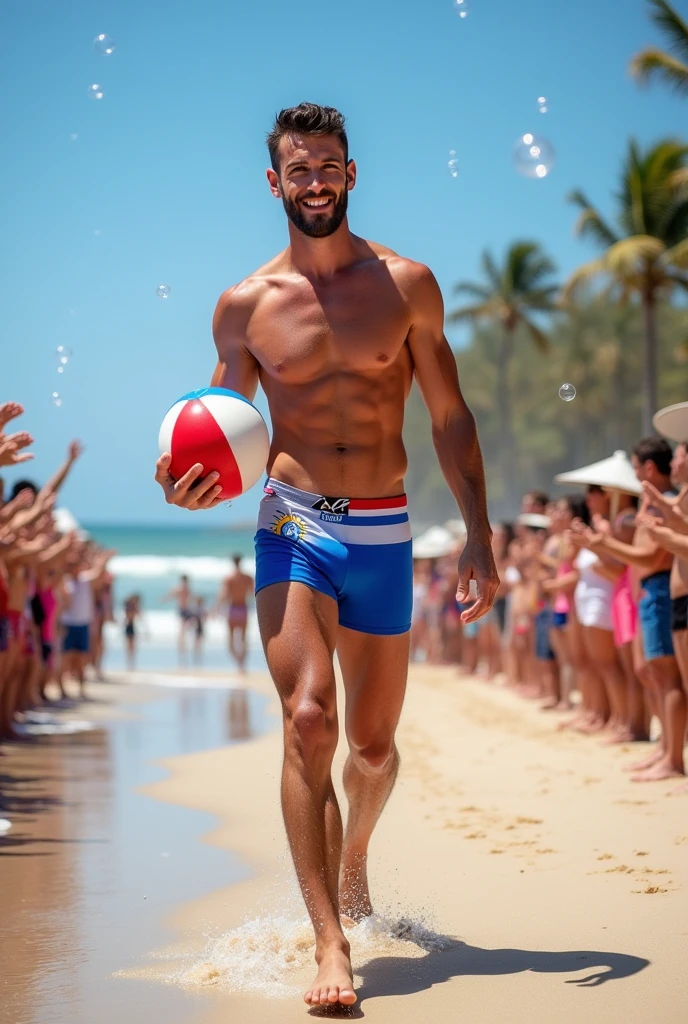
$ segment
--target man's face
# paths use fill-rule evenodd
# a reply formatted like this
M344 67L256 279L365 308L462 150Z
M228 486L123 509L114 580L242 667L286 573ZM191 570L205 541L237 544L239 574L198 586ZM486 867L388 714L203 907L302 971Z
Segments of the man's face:
M673 483L679 487L688 482L688 446L684 443L676 446L671 464L671 475Z
M642 463L634 453L631 457L631 462L637 478L641 483L646 481L653 482L653 469L655 469L655 464L651 460L647 460Z
M326 238L337 230L346 216L348 201L348 191L354 188L356 173L353 161L346 164L342 142L335 136L313 136L294 134L283 136L280 145L280 175L273 170L267 172L273 195L282 199L285 211L292 224L301 232L311 238Z

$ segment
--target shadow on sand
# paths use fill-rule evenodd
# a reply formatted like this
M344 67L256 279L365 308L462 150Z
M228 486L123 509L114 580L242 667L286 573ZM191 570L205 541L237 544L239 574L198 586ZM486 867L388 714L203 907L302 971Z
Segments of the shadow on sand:
M585 977L564 979L564 983L583 988L592 988L607 982L629 977L649 966L649 960L631 955L591 950L551 951L512 949L485 949L456 941L451 947L440 952L430 952L424 958L380 957L369 961L356 971L364 982L358 990L359 1003L353 1007L332 1007L314 1008L309 1011L311 1016L338 1019L362 1019L365 1015L361 1006L368 998L406 995L423 991L456 977L467 976L495 976L528 972L562 974L587 971Z

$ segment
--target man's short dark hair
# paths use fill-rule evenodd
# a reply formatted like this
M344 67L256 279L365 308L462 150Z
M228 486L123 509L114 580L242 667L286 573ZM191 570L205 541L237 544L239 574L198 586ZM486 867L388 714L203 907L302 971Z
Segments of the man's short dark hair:
M531 498L532 502L545 508L549 502L549 496L543 491L538 489L528 492L527 496Z
M667 440L657 436L652 436L643 439L637 443L633 450L633 454L641 464L647 461L654 462L659 473L665 476L670 476L670 466L672 458L672 450Z
M345 117L335 108L308 102L303 102L297 106L283 109L277 115L272 129L267 136L267 141L272 167L277 174L280 170L279 148L282 137L294 133L320 136L327 135L335 135L340 141L344 150L345 163L348 163L348 138L344 127Z

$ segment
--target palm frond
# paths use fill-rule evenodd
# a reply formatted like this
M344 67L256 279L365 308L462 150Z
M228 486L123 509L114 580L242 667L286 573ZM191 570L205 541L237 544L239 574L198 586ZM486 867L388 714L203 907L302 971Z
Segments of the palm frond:
M656 48L647 48L634 56L630 62L629 67L630 73L641 86L657 79L664 82L681 94L688 95L688 65L668 53Z
M488 317L496 317L500 314L496 303L492 301L488 301L474 305L462 307L449 312L446 317L447 323L456 323Z
M578 267L570 276L565 285L563 291L563 297L565 301L569 301L575 298L582 287L589 284L596 279L608 273L605 257L602 257L591 261Z
M581 212L574 228L575 233L583 237L592 239L601 247L605 248L618 241L618 236L607 224L599 213L592 205L585 194L580 190L574 190L568 197L568 201L580 208Z
M647 235L635 235L620 241L610 248L605 255L605 267L608 272L618 278L631 278L640 273L642 274L646 266L660 259L667 249L662 241L655 237Z
M664 267L674 267L688 271L688 238L684 238L681 242L666 250L661 256L660 261Z
M524 325L535 345L542 353L549 352L551 345L548 337L534 322L529 319L524 317L522 321Z
M652 10L651 17L655 24L665 33L670 48L688 62L688 25L673 7L665 0L649 0Z
M488 250L484 250L481 257L481 264L485 275L491 286L493 291L502 293L503 289L503 277L492 255Z
M464 281L456 284L453 289L454 295L467 295L484 301L488 300L491 294L490 290L486 287L469 281Z

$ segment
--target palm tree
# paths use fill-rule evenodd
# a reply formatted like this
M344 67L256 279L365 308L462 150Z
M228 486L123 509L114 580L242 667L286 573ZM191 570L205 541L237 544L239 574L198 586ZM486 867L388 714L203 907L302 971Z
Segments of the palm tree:
M535 241L518 241L509 246L501 268L487 250L483 253L481 262L485 283L461 282L455 286L454 294L470 296L474 301L449 313L447 320L453 324L467 319L473 321L486 320L497 324L501 327L497 363L496 397L499 418L501 469L506 501L511 505L515 501L514 482L514 450L509 368L514 351L517 328L522 327L542 353L549 350L548 338L533 319L533 314L541 313L550 314L554 309L558 286L549 280L557 268Z
M688 25L666 0L648 0L652 9L651 16L667 38L669 52L653 47L646 48L633 57L629 66L630 73L642 85L654 78L663 79L680 93L688 94Z
M644 434L650 434L652 417L657 407L657 345L656 308L658 300L678 287L688 292L688 186L687 145L674 140L664 140L643 153L632 139L623 168L616 219L618 230L613 230L580 190L574 191L568 199L582 210L576 226L577 233L596 242L603 251L599 258L578 268L567 284L565 295L570 296L581 283L596 278L607 279L609 292L616 293L623 301L638 296L642 305L644 317L644 342L642 428Z

